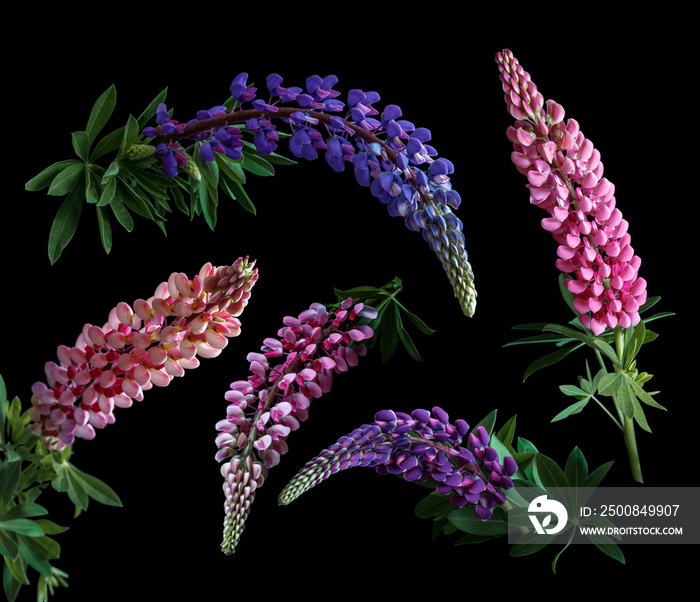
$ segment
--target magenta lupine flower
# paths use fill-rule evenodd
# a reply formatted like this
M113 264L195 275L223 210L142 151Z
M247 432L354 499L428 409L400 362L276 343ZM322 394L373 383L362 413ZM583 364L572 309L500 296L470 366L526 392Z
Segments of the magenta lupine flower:
M451 424L447 413L439 407L433 407L432 412L420 408L408 414L386 410L378 412L373 423L364 425L338 440L335 444L307 463L282 491L279 497L279 504L286 505L317 484L339 471L358 466L374 467L378 473L400 475L407 481L418 482L435 481L438 494L450 495L449 501L456 507L460 508L470 503L474 505L476 515L484 521L491 517L494 508L506 502L504 490L514 487L511 478L518 468L512 457L506 455L501 465L497 451L489 446L490 436L481 425L470 434L468 424L460 419ZM462 446L462 440L468 434L468 446Z
M531 203L545 210L550 215L542 220L542 227L551 233L558 244L556 266L563 272L572 276L565 281L567 289L575 296L574 304L582 324L596 335L619 324L623 328L634 326L640 319L638 309L647 300L646 281L638 275L641 259L635 255L631 245L627 222L616 205L614 185L604 177L600 154L591 141L585 137L574 119L564 120L564 108L552 100L544 101L542 95L510 51L506 50L495 55L509 113L518 121L508 129L507 136L514 146L512 159L518 171L527 177Z
M101 327L89 324L85 325L74 346L60 345L57 351L58 363L51 361L45 365L46 382L36 382L32 388L31 429L38 436L42 436L50 449L60 449L73 443L76 438L93 439L95 430L115 422L114 407L131 407L133 400L141 401L145 391L155 386L167 386L173 378L199 365L199 358L216 357L228 343L228 338L239 335L241 324L238 318L247 304L251 290L258 278L258 271L248 259L239 258L233 265L215 268L207 262L191 281L184 273L173 273L168 280L160 285L150 299L137 299L131 306L121 301L110 313L108 321Z
M248 354L251 375L247 379L233 382L224 397L229 403L226 418L217 423L217 461L225 461L221 469L224 478L225 512L222 551L228 555L234 552L257 488L264 482L269 468L278 464L281 456L287 452L287 437L307 418L311 402L331 390L334 374L345 372L367 351L364 342L374 335L371 327L354 323L360 317L374 318L378 313L372 308L347 298L336 310L329 312L323 304L315 303L297 317L287 316L277 338L266 338L260 351Z
M322 155L335 172L351 167L359 184L366 187L386 207L391 216L403 218L406 228L421 233L441 262L464 313L470 317L475 312L476 298L473 274L465 247L462 223L453 212L462 202L449 180L455 168L450 161L437 157L436 149L429 145L431 132L404 119L398 105L388 105L381 113L373 106L380 98L377 92L349 91L346 103L338 98L340 93L332 88L339 80L334 76L310 76L305 87L282 87L282 76L273 73L267 77L264 90L247 86L248 74L242 73L235 78L231 86L231 94L237 102L232 111L223 114L220 107L200 112L182 129L182 125L170 119L164 105L158 112L159 127L147 127L143 133L149 137L157 135L162 137L158 153L163 154L165 174L173 177L182 166L183 155L166 143L178 145L182 138L201 142L200 155L209 162L220 152L234 159L241 149L240 131L230 125L243 122L259 154L264 157L277 150L279 140L278 123L289 130L289 150L295 157L313 160ZM265 99L257 96L267 90Z

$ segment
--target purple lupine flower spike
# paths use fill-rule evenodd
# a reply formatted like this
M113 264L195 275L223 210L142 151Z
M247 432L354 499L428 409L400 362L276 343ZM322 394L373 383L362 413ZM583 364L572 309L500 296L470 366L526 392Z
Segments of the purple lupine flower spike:
M262 485L269 469L278 464L282 455L287 451L287 437L307 418L311 402L331 390L334 374L345 372L366 352L365 341L374 336L370 326L355 323L360 317L374 318L378 313L371 307L347 299L332 313L323 304L315 303L296 317L286 316L276 338L266 338L259 352L250 353L247 357L251 374L247 379L233 382L224 397L229 403L225 418L217 423L217 461L222 462L222 474L224 478L225 512L222 551L228 555L234 552L243 529L256 489Z
M569 276L565 281L566 288L572 293L581 324L597 335L609 328L634 326L640 321L639 308L647 300L646 281L638 275L641 260L631 248L627 222L616 205L614 185L604 177L600 153L579 129L579 124L573 119L564 122L564 108L551 100L545 101L528 74L508 49L496 55L507 108L516 121L506 134L515 147L511 157L519 172L527 177L531 203L545 210L550 215L542 220L542 227L551 233L558 244L556 267Z
M374 467L378 473L401 475L406 481L424 482L432 478L436 483L436 492L450 496L450 502L456 507L462 507L470 503L474 504L476 514L483 520L488 520L494 508L506 502L502 491L513 487L511 477L518 469L513 457L507 456L500 462L497 452L488 445L490 438L488 432L480 425L469 437L469 447L462 447L462 440L470 429L463 419L450 424L448 415L442 408L434 407L431 412L420 408L408 414L386 410L378 412L373 423L364 425L343 437L305 465L280 493L279 504L286 505L317 484L339 471L358 466Z
M442 264L464 313L470 317L475 313L476 299L473 274L466 250L462 222L453 214L461 202L459 194L452 189L450 178L455 168L450 161L437 157L437 151L429 144L431 132L404 119L399 106L390 104L381 113L373 106L381 99L377 93L354 89L348 93L346 101L341 101L334 87L339 79L333 75L308 77L304 88L282 86L282 76L273 73L266 78L266 98L258 98L258 89L247 85L248 74L242 72L233 80L230 91L237 104L228 114L220 107L199 111L196 118L184 124L171 119L164 104L157 111L158 127L147 127L143 133L148 137L161 136L156 152L163 157L163 171L172 178L181 170L194 172L195 167L182 150L179 140L186 139L201 142L200 155L206 161L213 161L219 152L233 159L240 159L243 143L240 129L230 126L241 122L252 135L255 148L262 157L277 151L279 141L278 122L289 130L289 150L295 157L313 161L321 154L334 171L341 171L352 166L358 183L369 188L392 216L403 218L406 228L421 233Z

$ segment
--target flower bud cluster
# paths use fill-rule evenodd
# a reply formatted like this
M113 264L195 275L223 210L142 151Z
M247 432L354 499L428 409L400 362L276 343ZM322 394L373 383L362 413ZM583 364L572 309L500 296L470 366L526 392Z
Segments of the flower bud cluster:
M452 425L446 412L437 406L431 411L418 409L409 414L385 410L378 412L373 423L364 425L345 436L305 465L280 494L278 502L284 506L312 487L339 471L358 466L374 467L378 473L402 475L406 481L418 482L435 481L437 493L451 496L450 501L456 508L474 503L476 516L487 521L494 508L506 502L504 490L514 487L510 477L517 471L517 465L512 457L508 456L501 462L495 449L488 446L490 439L488 432L481 425L469 434L469 425L461 418ZM464 437L469 441L467 446L461 445Z
M98 429L115 422L114 407L131 407L133 400L142 401L145 391L155 386L166 386L175 377L199 365L199 358L216 357L228 343L228 338L239 335L241 324L238 318L247 304L251 290L258 278L258 271L248 259L239 258L233 265L215 268L207 262L192 280L182 273L173 273L167 281L158 286L153 296L146 300L137 299L132 306L122 301L110 312L108 321L102 326L85 325L74 346L60 345L57 351L58 363L52 361L45 364L46 382L36 382L32 388L31 429L38 436L42 436L48 448L59 449L72 444L76 438L93 439Z
M265 98L258 98L258 89L247 85L248 74L240 73L229 88L237 104L230 113L222 106L199 112L196 118L185 124L172 120L165 105L159 105L156 117L159 127L148 127L142 132L148 137L162 136L163 141L157 145L157 152L163 156L164 172L173 177L188 163L179 141L183 138L200 141L200 156L206 161L213 161L218 152L232 159L240 158L241 130L230 124L241 123L253 136L253 143L261 157L276 152L280 138L276 123L280 121L289 128L288 148L295 157L314 161L321 153L335 172L351 167L359 184L370 188L371 193L386 205L390 214L404 219L407 229L420 232L436 254L446 272L465 314L473 315L476 302L472 271L465 248L461 221L452 213L461 203L460 195L451 187L450 178L455 166L445 158L437 158L437 151L428 143L432 136L428 129L416 126L402 118L402 110L396 105L387 105L381 113L373 106L380 98L377 93L354 89L349 92L346 101L339 100L340 93L332 88L339 81L334 75L307 77L306 87L284 87L278 73L267 76Z
M278 464L281 456L288 451L287 438L307 418L311 402L331 390L334 375L358 364L358 358L366 352L365 341L373 336L372 327L354 322L361 317L372 318L378 314L373 308L347 298L335 311L330 312L323 304L315 303L297 317L286 316L276 338L266 338L260 351L248 354L251 375L247 379L233 382L224 398L229 402L226 418L217 423L217 462L225 461L221 469L224 478L225 514L222 550L227 554L234 553L254 491L264 482L268 469Z
M596 335L619 324L623 329L639 323L639 308L647 300L646 281L638 275L641 260L631 248L627 222L616 205L614 185L604 177L600 153L583 134L574 119L564 120L564 109L552 100L545 102L542 95L510 51L505 50L496 56L508 111L517 120L506 134L515 147L511 157L519 172L527 177L531 203L545 210L550 215L542 220L542 227L551 233L558 244L556 265L562 272L573 275L564 282L574 296L581 323Z

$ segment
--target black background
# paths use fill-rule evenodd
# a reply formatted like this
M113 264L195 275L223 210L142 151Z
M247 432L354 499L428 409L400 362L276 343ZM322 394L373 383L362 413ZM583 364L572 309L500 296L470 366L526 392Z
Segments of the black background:
M691 299L698 209L692 155L695 127L690 50L677 26L683 14L664 21L644 17L634 26L552 18L501 26L499 14L465 17L416 15L404 24L385 15L272 15L238 8L239 15L130 15L108 20L58 22L59 14L28 18L22 44L7 43L5 186L2 220L3 318L2 373L10 393L29 403L30 389L59 344L72 344L85 322L102 323L115 303L148 296L174 270L193 275L206 260L220 266L246 255L257 259L261 277L241 318L244 330L221 355L166 388L151 390L92 441L76 441L73 464L112 485L125 507L108 508L95 503L75 521L70 507L50 491L44 494L56 521L71 528L58 538L63 553L56 565L70 574L70 587L57 593L56 600L162 599L200 595L201 599L260 592L283 595L297 588L333 597L380 588L395 592L467 595L476 588L504 594L519 585L566 588L577 583L624 582L659 573L683 581L677 560L692 550L677 545L627 547L624 567L590 546L578 546L562 555L556 576L549 570L554 549L521 559L509 558L506 542L456 547L450 536L431 541L431 523L413 515L425 489L366 470L342 472L287 507L277 507L276 494L307 460L385 407L403 411L438 405L473 424L497 407L500 424L517 413L517 433L563 465L573 446L580 446L591 467L616 460L603 486L632 486L621 436L597 406L557 424L549 420L570 401L557 390L584 372L583 353L522 382L523 370L545 349L502 346L517 336L511 326L528 322L566 322L570 317L558 294L554 240L540 228L541 213L529 204L525 181L512 164L505 132L511 121L504 104L494 55L508 46L546 97L559 101L598 148L630 231L651 295L662 295L659 309L678 313L653 325L660 338L642 350L638 367L656 375L649 387L669 411L646 410L654 434L637 433L646 486L694 486L692 448L696 398L692 386L694 359ZM72 156L70 132L83 129L93 101L112 83L117 86L116 128L168 86L168 105L182 121L227 99L232 78L243 70L261 88L267 73L280 72L286 85L303 85L307 75L338 75L337 90L377 90L383 99L376 105L399 104L406 119L431 130L438 153L456 163L453 185L464 200L459 210L479 293L476 316L464 318L439 263L419 235L408 230L347 172L336 174L322 160L279 168L275 178L250 178L247 189L259 212L252 217L231 200L221 199L216 231L175 211L164 235L151 223L139 219L132 234L114 225L114 247L108 256L102 250L93 208L84 208L77 234L55 266L48 263L46 244L59 199L23 190L25 181L53 162ZM285 315L296 315L314 301L334 302L333 288L385 284L396 275L404 281L403 302L437 331L430 337L411 332L425 361L416 364L402 352L384 365L377 350L335 381L333 392L314 402L309 420L289 438L290 450L257 495L238 551L230 558L220 553L223 496L214 445L214 424L225 415L227 384L248 376L246 355L275 333Z

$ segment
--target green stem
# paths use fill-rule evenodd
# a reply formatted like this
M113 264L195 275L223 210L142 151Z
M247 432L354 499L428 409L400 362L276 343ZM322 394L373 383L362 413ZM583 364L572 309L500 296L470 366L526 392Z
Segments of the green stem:
M633 417L623 416L620 412L623 423L623 430L624 438L633 477L637 482L642 483L643 481L640 462L637 448ZM614 330L615 338L615 346L620 365L619 371L624 370L623 364L624 354L624 335L623 330L618 324Z
M613 418L612 414L606 410L606 412L623 432L624 440L633 477L637 482L642 483L643 481L640 462L638 454L633 418L625 416L621 411L620 406L617 402L616 395L613 395L613 401L619 418L619 422ZM620 366L619 370L622 370L622 363L624 356L624 336L623 331L618 325L615 330L615 349L620 362ZM595 354L603 370L607 371L604 361L599 351L595 350Z
M642 483L643 481L640 461L638 454L633 419L628 417L624 417L624 428L623 430L625 442L627 448L628 456L633 477L637 482Z

